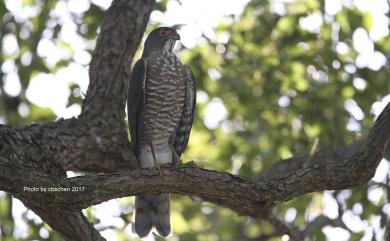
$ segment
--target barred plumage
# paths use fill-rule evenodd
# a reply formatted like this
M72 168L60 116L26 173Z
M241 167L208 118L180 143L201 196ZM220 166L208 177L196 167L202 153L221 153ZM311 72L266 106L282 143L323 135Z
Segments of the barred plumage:
M179 39L179 35L172 28L158 28L151 32L146 41L142 57L134 66L129 84L128 105L128 116L133 150L139 162L140 168L152 168L161 165L176 163L187 146L189 135L192 125L195 102L195 81L191 70L188 66L184 66L172 51L175 41ZM171 232L170 221L169 194L143 194L136 197L134 221L133 230L141 237L148 235L153 226L160 235L165 237Z
M189 138L190 131L192 127L193 120L196 100L196 88L195 79L193 74L191 70L188 66L184 66L186 71L187 77L190 81L186 81L186 96L185 100L184 109L176 133L175 142L174 146L176 153L180 156L186 149Z

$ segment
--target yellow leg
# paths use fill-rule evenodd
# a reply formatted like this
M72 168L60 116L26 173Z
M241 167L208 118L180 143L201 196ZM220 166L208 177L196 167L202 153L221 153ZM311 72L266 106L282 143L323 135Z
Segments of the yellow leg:
M181 158L179 156L173 146L173 145L170 144L169 146L170 146L173 156L172 164L175 165L180 165L182 162Z
M187 165L191 167L196 167L196 163L192 160L188 162L183 165Z
M149 144L151 148L152 153L154 161L154 169L158 169L156 170L158 171L160 176L162 176L162 174L160 166L157 162L154 150L153 144L151 143L149 143Z

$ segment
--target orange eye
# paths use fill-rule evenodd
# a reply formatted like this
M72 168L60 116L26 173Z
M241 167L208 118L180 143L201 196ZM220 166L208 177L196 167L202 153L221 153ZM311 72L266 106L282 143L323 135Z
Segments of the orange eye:
M163 37L168 35L170 31L165 29L161 29L159 32L159 35Z

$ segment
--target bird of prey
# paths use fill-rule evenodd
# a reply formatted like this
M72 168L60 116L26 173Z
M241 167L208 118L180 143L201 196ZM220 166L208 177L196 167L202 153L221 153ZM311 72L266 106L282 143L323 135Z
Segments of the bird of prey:
M128 116L132 147L134 153L139 163L140 168L158 168L163 165L176 164L180 163L180 157L187 145L192 124L196 99L196 91L194 75L189 67L182 64L173 51L176 41L180 40L180 36L175 29L167 27L160 27L152 31L146 39L142 56L134 65L129 83L128 98ZM136 196L133 229L140 237L147 236L153 227L160 236L166 237L171 233L170 216L170 202L168 193L157 194L148 193Z

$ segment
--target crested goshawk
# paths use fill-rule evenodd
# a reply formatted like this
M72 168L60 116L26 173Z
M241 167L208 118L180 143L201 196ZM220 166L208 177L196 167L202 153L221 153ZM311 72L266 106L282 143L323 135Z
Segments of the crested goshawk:
M187 66L182 64L173 51L175 43L180 37L176 30L166 27L160 27L152 31L146 39L142 56L134 65L129 83L128 100L128 116L132 147L141 168L157 168L162 165L167 165L180 162L180 157L187 145L192 124L196 98L195 80L191 69ZM170 202L168 193L158 194L145 193L136 197L133 230L141 237L147 236L154 226L158 234L165 237L171 233L170 216Z

